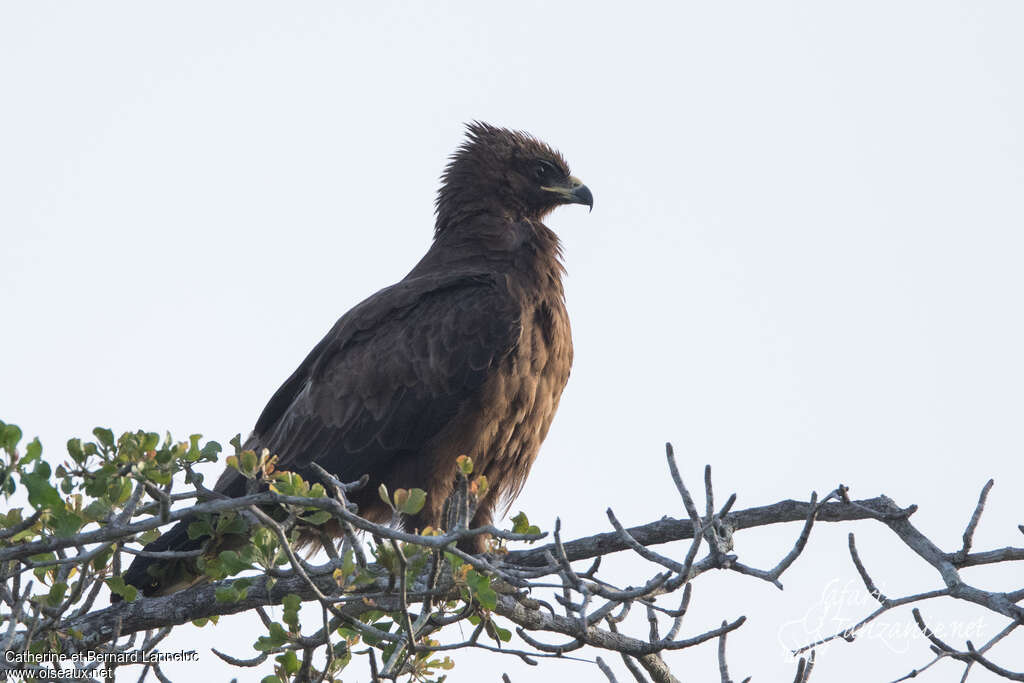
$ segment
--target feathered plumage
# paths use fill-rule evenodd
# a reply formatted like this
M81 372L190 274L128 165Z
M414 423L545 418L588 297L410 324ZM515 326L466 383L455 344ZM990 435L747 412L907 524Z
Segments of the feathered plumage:
M377 497L377 487L426 489L428 496L424 510L403 522L409 530L439 525L442 507L454 484L455 458L466 453L491 484L473 519L473 526L489 524L497 505L518 495L554 416L572 364L572 340L564 299L559 239L540 220L560 203L593 204L591 192L571 175L562 156L531 136L477 122L469 125L467 137L446 166L436 204L435 240L427 253L403 280L374 294L342 316L268 402L244 447L278 454L277 469L292 470L313 481L317 478L309 466L314 461L344 482L369 474L371 482L353 497L364 517L386 522L392 513ZM183 563L173 572L168 562L138 557L124 576L146 594L160 594L188 584L193 572ZM185 521L148 546L147 550L181 550L200 546L187 538ZM215 490L230 496L244 495L246 479L230 468L219 479ZM482 550L482 538L476 537L472 550ZM150 564L163 570L148 572Z

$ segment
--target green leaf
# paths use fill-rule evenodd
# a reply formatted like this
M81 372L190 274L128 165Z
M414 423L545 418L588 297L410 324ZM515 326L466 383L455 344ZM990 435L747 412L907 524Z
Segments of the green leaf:
M107 490L110 483L111 476L117 469L114 465L108 463L103 465L92 473L92 478L86 482L85 491L88 495L95 497L100 497L107 496Z
M110 547L101 552L92 559L91 565L94 571L100 571L106 567L113 554L113 548Z
M159 434L152 432L148 432L143 435L144 436L140 445L142 451L150 451L156 449L159 444Z
M302 519L307 522L314 525L320 525L332 518L331 513L322 510L309 514L305 515Z
M264 527L259 527L251 534L251 541L258 552L265 560L270 561L274 556L277 549L277 538L270 530Z
M481 474L474 478L473 482L470 485L470 492L479 498L483 498L486 494L489 487L489 484L486 476Z
M421 511L426 501L426 492L421 489L415 488L410 490L400 489L396 490L394 496L395 505L398 511L404 514L413 515Z
M473 470L473 461L468 455L460 455L456 460L457 467L461 473L467 476L471 474Z
M354 551L350 549L344 553L342 560L342 570L347 577L355 571Z
M57 582L51 586L48 596L48 601L50 605L55 606L59 605L64 598L68 587L65 582Z
M219 552L219 557L225 570L229 575L236 574L252 567L251 562L246 561L238 552L231 550Z
M45 580L48 575L54 575L56 570L56 565L48 565L50 566L37 567L33 569L34 575L41 581ZM29 559L34 562L38 563L49 562L56 559L55 553L50 552L32 556Z
M513 524L513 533L524 534L541 534L540 530L537 526L531 525L527 516L524 512L520 511L516 516L512 518Z
M166 465L172 462L175 457L175 453L173 449L169 448L166 443L165 446L155 452L155 462L159 465Z
M67 449L70 456L76 463L82 463L86 458L82 448L81 440L77 438L68 439L67 445Z
M243 473L253 477L256 473L259 462L258 457L254 451L250 450L244 451L238 456Z
M503 642L509 642L511 639L511 631L499 626L492 620L488 622L487 632L496 640Z
M169 484L172 480L172 476L170 472L154 468L147 468L145 471L145 475L148 480L156 484L161 486Z
M12 496L16 489L16 484L10 471L0 465L0 491L7 497Z
M153 542L159 538L161 534L158 529L151 529L144 532L138 536L138 539L142 544L147 545Z
M292 593L285 595L282 600L282 604L285 610L296 611L300 608L301 603L301 599L299 595Z
M274 482L270 486L271 490L283 495L298 496L304 496L309 492L309 487L308 483L304 481L300 475L292 472L277 472L274 476Z
M392 574L397 574L400 566L397 554L391 547L382 543L373 548L373 552L379 564L386 569Z
M63 508L64 502L59 492L50 484L49 479L51 471L49 466L45 461L39 460L36 465L32 474L25 473L22 477L22 482L29 491L29 501L35 508L50 509Z
M274 659L284 668L284 669L287 674L291 675L297 673L300 667L300 663L294 650L288 650Z
M113 432L109 429L101 427L96 427L92 433L99 440L100 444L108 449L112 449L115 442Z
M382 617L386 614L381 610L370 610L365 612L358 617L361 622L368 624L372 624Z
M217 520L217 533L222 535L227 534L234 534L240 535L248 533L248 526L242 517L235 513L226 513L219 516Z
M497 604L497 594L491 586L489 577L481 574L471 569L467 574L466 579L472 593L483 608L490 610L495 609Z
M7 424L0 427L0 446L9 451L14 451L22 437L22 433L19 427L11 424Z
M453 553L445 552L444 555L447 562L449 563L453 570L458 570L464 563L464 561Z
M83 450L81 440L77 438L72 438L67 441L67 450L72 460L79 464L83 463L87 457Z
M224 569L219 557L200 556L196 561L196 567L206 576L213 580L217 581L226 577L227 573Z
M111 504L103 499L95 499L82 511L88 521L97 521L105 519L112 510Z
M125 584L124 580L122 576L117 576L106 579L106 583L111 592L120 596L129 602L133 602L138 597L138 589L134 586Z
M191 462L195 462L199 460L201 456L201 452L199 446L199 442L201 438L201 434L192 434L189 438L189 442L187 451L185 454L185 459Z
M237 602L244 599L247 595L248 589L253 582L253 578L242 578L231 582L231 584L217 588L215 592L215 597L218 602Z
M82 518L76 513L63 507L62 509L53 510L49 525L57 536L62 537L69 537L75 534L84 524L86 520Z
M201 459L213 461L216 460L217 456L222 450L221 445L215 441L209 441L204 445L200 451Z
M288 634L278 622L272 622L268 628L269 635L260 637L254 647L258 651L264 652L276 649L288 642Z
M113 504L121 504L128 500L131 494L133 487L131 478L125 477L114 477L109 479L106 493Z
M30 442L26 448L26 456L22 459L21 464L23 466L41 457L42 450L42 446L37 436Z
M52 585L47 598L47 601L50 605L55 607L60 605L64 598L68 587L66 583L62 582L57 582Z
M8 528L17 525L23 521L22 508L13 508L5 514L0 514L0 528Z
M218 603L232 603L237 602L242 599L242 595L232 586L223 586L217 588L215 592L215 598Z
M190 540L195 540L205 536L211 536L215 535L208 519L203 518L190 523L187 529L187 533Z
M282 603L284 608L283 613L283 618L285 622L289 627L292 632L298 633L300 629L298 613L301 603L300 597L296 594L288 594L283 598Z

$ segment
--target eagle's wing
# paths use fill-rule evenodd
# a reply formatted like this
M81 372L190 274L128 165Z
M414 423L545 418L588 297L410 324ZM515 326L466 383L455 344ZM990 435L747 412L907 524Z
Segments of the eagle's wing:
M502 282L490 273L451 274L409 278L370 297L343 316L271 399L259 419L246 447L266 448L279 457L277 468L303 471L314 461L343 481L352 481L393 461L399 455L412 455L455 416L462 405L476 394L492 368L515 347L520 333L520 312ZM228 469L216 489L239 496L240 476Z

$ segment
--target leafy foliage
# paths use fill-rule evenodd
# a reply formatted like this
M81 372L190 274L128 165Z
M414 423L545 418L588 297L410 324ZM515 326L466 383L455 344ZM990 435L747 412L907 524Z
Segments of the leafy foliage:
M93 610L97 582L129 603L142 596L120 576L123 551L155 541L162 527L174 522L172 502L185 499L202 508L202 476L193 466L217 460L222 446L196 434L183 441L142 430L115 435L109 428L97 427L88 441L73 437L67 443L67 458L55 466L45 457L38 438L24 444L20 427L0 422L0 492L9 503L20 499L28 502L0 513L0 551L10 550L18 567L1 577L15 588L21 572L30 571L46 587L43 593L29 597L23 620L44 618L32 640L20 643L24 650L75 649L74 629L64 629L76 617ZM191 561L205 580L219 582L214 593L217 604L245 602L254 585L271 591L284 567L292 563L300 530L324 525L338 514L323 503L330 496L322 483L310 483L296 473L276 470L276 456L242 449L239 436L224 463L255 483L253 490L292 501L306 498L311 504L260 505L279 523L262 524L243 508L194 513L187 528L189 538L203 540L203 551ZM262 681L303 681L315 663L310 641L321 641L320 666L326 680L334 680L353 660L353 655L375 653L382 662L403 659L400 669L411 682L443 681L455 662L431 652L438 642L427 629L413 648L401 640L406 609L367 609L353 617L333 618L304 634L300 615L302 598L291 592L282 598L282 621L269 621L252 646L260 662L266 661L274 671ZM474 625L483 624L496 643L507 642L511 631L498 625L491 613L498 599L490 577L465 563L453 549L447 552L412 542L390 542L379 539L369 548L375 564L365 564L351 544L338 556L330 575L340 592L372 591L382 582L412 586L436 562L435 582L448 587L446 599L435 602L438 617L460 614ZM426 503L426 491L414 488L389 492L382 486L379 494L396 516L417 514ZM195 490L170 499L173 482L182 479ZM468 486L475 496L486 492L486 479L477 476ZM463 477L472 472L472 461L464 456L458 462ZM519 533L539 533L538 528L516 522ZM215 615L192 620L199 627L218 620ZM69 561L65 549L79 547L78 561ZM438 538L442 530L425 529L422 539Z
M523 511L512 518L512 530L468 528L478 500L487 493L487 482L467 456L457 458L454 491L444 503L444 528L406 531L360 518L346 496L365 482L343 483L321 470L318 483L279 469L273 453L245 451L236 435L226 462L251 482L249 495L224 500L206 490L195 464L216 461L222 447L195 434L182 441L142 430L120 434L98 427L89 440L69 439L66 459L47 459L38 438L26 442L19 427L0 422L0 491L9 505L0 514L0 604L10 624L2 636L5 649L16 654L103 652L109 654L156 647L174 626L188 619L199 628L218 621L219 614L255 609L263 622L250 651L239 658L217 653L232 665L259 667L263 682L338 681L358 661L357 678L369 668L373 679L441 683L454 665L447 651L475 647L523 658L559 657L589 645L617 653L636 676L642 667L654 681L673 680L661 653L717 640L721 678L727 679L725 636L745 623L742 616L690 636L680 634L695 579L717 569L781 586L779 578L800 556L816 521L873 520L891 530L939 573L947 587L893 599L878 594L850 534L849 549L858 573L880 607L860 622L794 651L811 657L799 661L795 681L806 683L813 667L813 647L848 639L878 615L900 606L941 597L969 601L1010 622L987 643L959 648L931 637L923 616L915 609L915 619L936 657L905 679L944 659L965 664L965 678L973 663L1020 678L987 660L987 651L1024 622L1023 589L1008 593L968 585L957 573L964 567L1024 560L1024 549L1011 546L973 553L972 539L993 482L985 484L958 551L942 551L908 521L916 507L901 508L886 496L852 501L843 485L823 497L732 511L735 495L716 507L709 468L704 469L705 512L702 516L681 477L670 446L667 450L669 470L688 516L625 529L609 508L606 512L615 531L563 543L556 520L553 544L513 550L509 542L534 542L544 536ZM187 563L201 585L167 598L144 598L119 575L124 557L156 539L163 528L187 518L189 537L203 540L200 550L165 555L163 564ZM801 535L773 569L758 569L738 560L734 534L744 529L802 520ZM631 549L658 572L649 579L623 588L597 576L602 556ZM298 558L301 540L331 527L340 530L344 539L340 552L329 542L325 563L315 565ZM377 490L397 519L418 513L428 501L422 489ZM470 555L459 544L483 532L492 534L486 554ZM635 604L645 612L640 636L625 633L626 617ZM93 607L104 589L135 606ZM529 633L557 633L559 644L544 644ZM139 639L137 634L153 627L153 607L162 628ZM282 607L279 621L262 611L274 603ZM533 595L546 590L561 610ZM585 572L572 563L594 560ZM513 630L526 647L512 646ZM612 681L610 670L599 657L597 663ZM684 540L672 550L662 544ZM30 660L21 668L41 668Z

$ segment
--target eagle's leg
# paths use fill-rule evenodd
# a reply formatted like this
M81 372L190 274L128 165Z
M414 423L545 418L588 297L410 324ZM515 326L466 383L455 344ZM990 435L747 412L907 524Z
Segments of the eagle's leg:
M489 495L480 504L470 523L470 528L476 528L491 525L493 520L494 502ZM460 549L473 555L481 554L487 551L487 546L491 536L488 534L479 534L463 540L459 545Z
M406 517L403 526L407 531L421 531L428 527L450 531L461 528L474 528L491 524L496 498L490 490L481 501L470 490L465 476L460 475L452 483L446 495L440 491L434 491L428 494L426 507L417 514ZM489 535L477 535L463 539L458 544L459 549L472 554L479 554L486 551Z
M464 528L475 528L491 524L493 511L489 506L486 510L481 507L472 517L468 525L450 524L445 523L446 518L443 514L440 520L430 518L430 516L421 514L409 517L404 525L407 530L421 530L427 527L440 528L446 531L462 526ZM457 545L459 549L470 554L481 554L487 550L487 542L491 536L487 534L478 534L461 540Z

